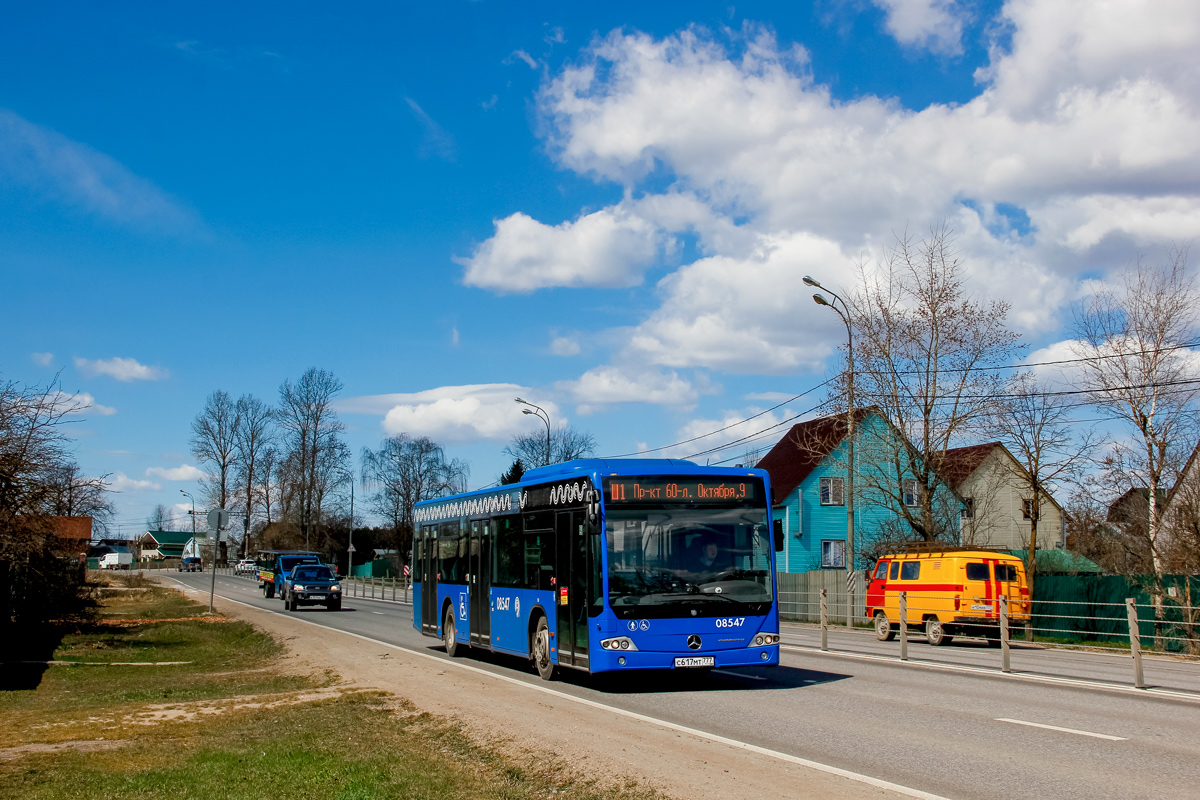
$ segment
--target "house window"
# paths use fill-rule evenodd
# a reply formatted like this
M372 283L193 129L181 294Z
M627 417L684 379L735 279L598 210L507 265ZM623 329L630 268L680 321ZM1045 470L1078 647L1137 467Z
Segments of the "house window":
M841 540L822 540L821 545L821 568L828 568L839 569L845 567L845 541Z
M963 498L963 507L960 511L960 518L964 520L974 519L974 501L973 497Z
M1023 514L1023 520L1032 520L1033 516L1033 501L1029 499L1022 500Z
M915 507L919 505L920 497L918 486L918 480L910 478L902 480L903 504L908 507Z
M844 495L844 478L838 477L824 477L819 480L820 502L821 505L841 506L845 504Z

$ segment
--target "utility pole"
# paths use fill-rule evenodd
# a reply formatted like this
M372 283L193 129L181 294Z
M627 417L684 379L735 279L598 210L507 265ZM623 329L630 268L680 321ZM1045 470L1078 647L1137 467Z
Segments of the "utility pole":
M846 627L853 627L854 604L855 556L854 496L855 410L853 339L849 308L842 298L808 275L802 279L805 284L826 290L834 299L834 304L828 301L819 293L813 295L814 301L819 305L830 307L841 317L846 327L848 340L847 389L848 402L847 415L847 468L846 493L847 523L846 546L847 592L848 593ZM840 303L845 312L838 308L835 303Z

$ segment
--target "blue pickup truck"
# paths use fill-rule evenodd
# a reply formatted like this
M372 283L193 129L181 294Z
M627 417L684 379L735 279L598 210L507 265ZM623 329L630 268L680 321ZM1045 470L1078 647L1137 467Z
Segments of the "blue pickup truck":
M323 604L328 610L335 611L340 610L342 597L340 585L335 574L328 566L320 564L302 564L295 566L283 579L282 597L286 610L295 611L301 605Z
M320 554L312 551L288 550L260 550L257 555L258 575L261 589L265 598L271 598L278 594L282 597L283 579L297 564L321 564Z

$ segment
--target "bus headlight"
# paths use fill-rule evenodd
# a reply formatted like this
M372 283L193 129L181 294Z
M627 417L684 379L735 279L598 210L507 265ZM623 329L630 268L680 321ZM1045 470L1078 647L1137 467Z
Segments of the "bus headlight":
M778 634L770 633L761 633L756 635L752 642L749 646L753 647L758 646L776 644L780 641L780 637Z
M637 651L637 647L630 638L623 636L609 639L605 639L601 641L601 648L608 650L628 650Z

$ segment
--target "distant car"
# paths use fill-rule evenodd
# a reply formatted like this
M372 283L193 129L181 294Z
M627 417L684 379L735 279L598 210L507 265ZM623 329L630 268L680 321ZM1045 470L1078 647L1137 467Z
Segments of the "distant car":
M176 571L185 572L203 571L202 559L199 557L185 557L181 559Z
M281 595L287 610L294 611L301 605L324 604L328 610L340 610L342 597L340 585L336 576L331 568L323 564L301 564L296 566L284 577Z
M252 559L241 559L235 567L235 574L252 574L256 573L258 568L256 562Z

